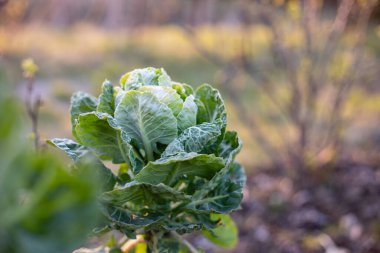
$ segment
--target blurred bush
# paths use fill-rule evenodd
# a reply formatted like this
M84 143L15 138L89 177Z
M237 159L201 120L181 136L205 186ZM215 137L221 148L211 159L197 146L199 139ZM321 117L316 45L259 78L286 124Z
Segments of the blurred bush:
M0 164L0 252L18 253L53 252L70 252L85 242L94 226L98 223L99 219L96 203L97 179L90 171L76 175L70 172L58 157L44 151L36 153L28 142L23 126L23 113L14 97L10 97L8 92L3 89L0 98L0 151L1 155Z

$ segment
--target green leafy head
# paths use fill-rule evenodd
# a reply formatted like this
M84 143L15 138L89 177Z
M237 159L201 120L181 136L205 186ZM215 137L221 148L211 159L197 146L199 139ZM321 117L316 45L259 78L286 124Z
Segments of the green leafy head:
M73 134L77 142L65 139L53 139L51 143L68 153L76 163L85 155L97 158L93 168L104 173L106 180L104 191L100 198L103 213L109 219L109 226L132 236L137 233L150 233L160 231L162 236L171 231L183 233L195 230L211 230L218 226L220 220L215 220L215 214L226 215L240 206L245 178L243 168L233 160L241 148L241 142L235 132L226 131L227 116L223 100L218 90L207 84L203 84L195 90L189 85L171 81L165 70L150 67L129 72L122 76L119 87L114 87L109 81L105 81L100 96L96 97L80 92L73 95L71 102L71 118ZM102 160L110 160L115 164L120 164L120 169L114 174L104 166ZM207 233L209 237L214 233Z

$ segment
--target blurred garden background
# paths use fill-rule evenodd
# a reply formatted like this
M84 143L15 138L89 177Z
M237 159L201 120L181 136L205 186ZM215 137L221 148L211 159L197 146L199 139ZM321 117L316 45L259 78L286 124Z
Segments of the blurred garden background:
M20 66L23 59L32 57L39 67L35 80L36 92L43 102L39 117L39 132L42 140L58 136L71 138L71 131L69 110L70 97L74 91L82 90L97 95L105 78L117 85L122 74L131 70L148 66L164 68L174 80L187 83L195 87L203 83L209 83L220 89L228 109L228 128L237 130L244 142L244 147L237 159L245 166L248 178L242 209L232 215L239 226L240 242L235 249L227 251L216 247L196 236L190 238L194 244L205 248L207 252L353 252L380 252L380 3L376 0L290 0L46 0L0 0L0 93L11 93L23 103L27 85Z

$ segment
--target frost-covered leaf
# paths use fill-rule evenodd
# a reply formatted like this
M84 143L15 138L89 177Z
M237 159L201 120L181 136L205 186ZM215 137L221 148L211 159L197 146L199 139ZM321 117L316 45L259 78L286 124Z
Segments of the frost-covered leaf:
M195 176L203 178L210 179L220 170L224 167L223 159L211 155L192 153L184 153L166 158L162 158L153 162L149 162L140 172L135 178L136 181L154 184L164 183L168 185L172 185L180 178L194 178Z
M231 165L226 173L222 173L226 170L224 170L219 173L203 188L194 194L193 202L188 206L197 210L209 210L214 211L220 213L228 213L239 208L243 195L243 188L245 183L246 177L243 168L236 162Z
M218 90L213 88L207 84L203 84L203 85L196 89L196 101L198 106L197 123L199 124L205 122L214 122L221 119L224 129L226 124L226 117L227 119L224 103Z
M198 230L209 229L213 229L217 227L217 221L211 220L210 215L211 211L206 211L190 209L185 207L177 214L172 219L168 220L163 219L164 223L162 226L165 230L172 231L176 231L181 234L190 232Z
M235 131L227 131L224 136L223 140L220 144L217 153L219 154L217 155L226 159L226 163L227 165L231 163L235 157L240 151L242 147L242 143L240 139Z
M154 185L144 183L132 182L127 184L122 188L113 190L109 192L103 193L100 200L103 206L103 210L108 218L120 226L131 229L137 228L141 226L146 226L151 225L165 217L165 213L172 209L171 204L172 203L183 201L188 202L189 198L183 194L174 190L171 188L162 184Z
M175 155L181 153L188 153L192 152L201 153L212 153L212 147L218 139L221 134L221 128L220 124L214 123L202 123L202 124L195 126L187 128L179 137L169 144L162 155L162 157L166 157Z
M121 207L126 207L130 209L136 209L135 211L139 212L139 210L143 209L148 205L150 209L150 212L159 211L165 211L171 209L170 202L172 202L188 200L189 198L182 193L178 192L171 188L163 184L151 185L153 184L134 182L129 182L124 187L113 190L102 194L101 198L101 202Z
M112 223L112 226L129 235L130 238L134 237L134 231L139 228L151 225L161 220L164 216L162 213L161 215L155 214L139 215L124 208L110 204L102 204L101 209L106 218Z

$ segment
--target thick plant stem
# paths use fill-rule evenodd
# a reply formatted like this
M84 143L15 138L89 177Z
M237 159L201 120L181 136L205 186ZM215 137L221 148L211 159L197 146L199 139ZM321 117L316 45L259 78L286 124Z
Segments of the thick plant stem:
M123 253L127 253L133 249L134 248L135 248L138 243L143 242L145 241L143 237L144 236L137 236L137 238L133 240L128 240L121 248L121 249Z
M171 233L173 236L175 238L181 243L188 248L188 250L192 253L200 253L196 248L185 239L180 236L177 232L173 231Z

